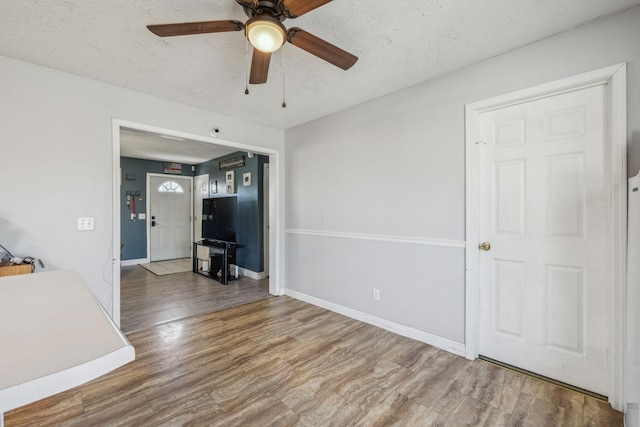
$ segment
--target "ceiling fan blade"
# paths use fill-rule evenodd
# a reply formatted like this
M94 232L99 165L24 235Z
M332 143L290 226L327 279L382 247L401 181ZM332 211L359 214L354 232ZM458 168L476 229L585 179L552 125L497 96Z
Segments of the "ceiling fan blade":
M249 84L261 84L266 83L268 74L269 67L270 63L271 53L266 53L254 48L253 51L250 75Z
M294 27L288 30L287 37L288 41L295 46L304 50L342 69L346 70L350 68L357 62L358 58L355 56L317 37L299 28Z
M289 18L295 18L303 15L323 5L332 1L333 0L285 0L284 5L290 14Z
M148 25L147 28L156 35L162 37L198 34L224 32L244 30L244 24L241 22L233 20L222 20L220 21L211 21L184 23L152 25Z

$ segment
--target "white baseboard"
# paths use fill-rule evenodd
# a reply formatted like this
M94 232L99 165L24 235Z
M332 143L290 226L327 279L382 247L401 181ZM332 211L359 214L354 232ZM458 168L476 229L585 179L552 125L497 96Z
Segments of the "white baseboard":
M239 267L238 268L238 272L241 276L245 276L256 280L261 280L267 278L267 276L265 272L257 272Z
M625 414L625 427L640 427L640 416L639 407L638 403L627 403L627 410Z
M439 348L454 354L465 357L465 345L454 341L403 325L346 307L326 301L295 291L289 289L285 289L284 294L291 297L323 308L372 325L376 326L389 331Z
M142 258L142 259L120 260L122 261L120 263L121 267L127 266L131 266L140 264L144 263L148 263L150 261L146 258Z

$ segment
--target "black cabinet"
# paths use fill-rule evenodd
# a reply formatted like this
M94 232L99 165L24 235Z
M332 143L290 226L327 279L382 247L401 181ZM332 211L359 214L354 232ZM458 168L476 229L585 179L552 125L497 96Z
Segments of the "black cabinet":
M204 240L193 243L193 272L209 276L213 279L218 281L224 285L228 284L229 280L237 279L237 272L230 272L230 266L236 264L236 250L242 246L234 243L218 241ZM198 257L198 247L205 247L208 251L208 264L209 270L207 271L202 268L202 262Z

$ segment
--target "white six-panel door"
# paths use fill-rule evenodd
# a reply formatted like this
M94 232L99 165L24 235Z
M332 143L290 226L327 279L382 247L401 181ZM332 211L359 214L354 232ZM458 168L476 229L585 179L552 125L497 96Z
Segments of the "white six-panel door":
M605 105L606 85L592 87L535 100L479 114L479 238L492 246L479 252L480 301L479 354L604 395L608 393L609 296L607 279L610 273L607 240L610 165Z

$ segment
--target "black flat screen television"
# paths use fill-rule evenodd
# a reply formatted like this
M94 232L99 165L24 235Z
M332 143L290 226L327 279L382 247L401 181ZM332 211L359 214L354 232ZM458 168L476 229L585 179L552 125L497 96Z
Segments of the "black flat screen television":
M202 238L210 240L236 243L237 213L237 197L219 197L215 198L203 199L202 226Z

